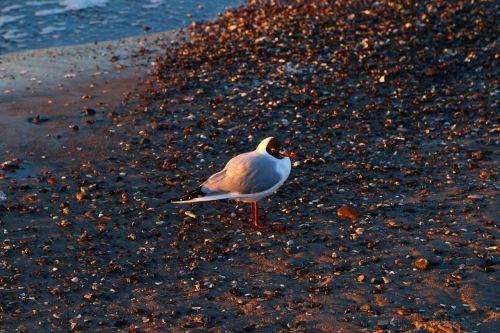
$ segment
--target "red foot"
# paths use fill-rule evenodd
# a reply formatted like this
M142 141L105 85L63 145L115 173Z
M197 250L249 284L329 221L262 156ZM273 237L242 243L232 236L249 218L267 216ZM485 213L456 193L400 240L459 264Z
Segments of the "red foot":
M258 203L256 202L252 202L251 205L251 214L253 219L254 225L257 229L266 230L270 228L271 227L259 224L258 219Z
M259 224L258 219L259 221L258 214L258 204L257 202L253 202L252 204L251 202L251 214L253 221L254 227L261 230L266 230L271 229L275 231L283 231L287 229L284 226L280 225L267 226Z
M270 228L270 226L261 225L261 224L254 222L254 227L258 228L256 229L266 230Z

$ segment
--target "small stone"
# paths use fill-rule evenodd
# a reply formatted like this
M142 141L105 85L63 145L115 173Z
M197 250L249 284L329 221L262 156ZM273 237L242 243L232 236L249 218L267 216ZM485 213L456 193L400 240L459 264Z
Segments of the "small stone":
M75 197L78 201L81 201L87 198L88 196L86 192L81 190Z
M95 110L91 108L85 107L83 111L84 116L89 117L89 116L93 116L97 113L96 112Z
M428 77L432 77L435 76L436 72L435 69L429 67L427 68L423 71L423 74Z
M294 240L290 240L286 242L286 245L288 246L292 246L296 243L295 242Z
M414 262L414 266L418 269L420 270L424 270L428 269L429 265L429 261L427 259L423 258L419 258Z
M371 305L368 303L364 304L359 307L359 310L363 311L367 311L367 312L371 310Z
M63 228L68 226L69 224L68 220L63 219L63 220L60 221L56 224L60 227L64 227Z
M339 247L339 251L342 252L348 252L349 250L349 248L348 247L344 245L340 245Z
M361 216L359 212L354 208L350 206L346 205L344 205L337 210L337 216L341 218L349 219L354 220L358 220Z
M440 318L447 317L447 314L445 310L441 309L436 311L435 311L432 316L432 318L437 319L435 318Z
M185 211L184 213L185 215L194 219L197 218L197 215L194 213L190 211Z
M79 281L79 278L77 277L73 277L71 280L71 282L76 283L80 282Z
M356 279L358 282L362 282L365 281L366 277L364 274L359 274L356 278Z
M234 287L229 290L230 294L232 294L234 296L239 296L243 295L243 293L239 288L235 287Z
M0 164L0 167L4 170L12 171L16 169L19 169L20 167L21 162L17 159L12 159L14 160L9 160L4 162Z
M37 125L48 121L50 119L37 115L36 117L28 118L28 121L32 123L33 124Z
M377 322L377 326L382 329L387 328L388 324L389 326L389 321L387 320L381 320Z
M193 320L194 323L203 324L204 322L204 320L202 316L200 315L198 315L194 317Z
M272 292L272 291L266 290L263 292L264 296L269 296L267 297L272 296L275 294Z
M407 316L411 314L412 312L411 308L410 308L406 306L402 306L401 308L396 311L397 314L401 316Z
M123 192L125 193L122 193L121 197L121 201L122 203L126 203L129 200L130 196L127 192Z
M94 294L90 293L86 293L83 297L88 300L91 300L94 296Z
M490 173L487 171L482 171L480 174L480 178L483 179L489 179L490 177Z
M387 278L389 277L384 276L383 278L382 276L382 279L384 283L385 284L389 284L391 283L391 279Z
M467 198L475 200L483 200L484 198L484 196L479 194L470 194L472 195L468 195Z
M390 228L399 228L401 226L396 220L390 219L386 221L385 220L386 225Z

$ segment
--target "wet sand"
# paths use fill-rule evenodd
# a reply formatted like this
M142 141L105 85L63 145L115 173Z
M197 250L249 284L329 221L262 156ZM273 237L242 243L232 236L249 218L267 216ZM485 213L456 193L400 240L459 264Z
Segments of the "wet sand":
M187 39L173 44L152 39L145 52L135 43L113 58L119 47L90 47L81 52L98 54L85 70L65 79L59 74L39 87L26 78L0 90L17 89L0 95L1 124L5 139L0 142L0 163L10 160L0 172L0 231L3 239L0 255L0 331L16 331L262 332L493 332L499 329L498 274L498 57L495 19L500 8L493 2L423 2L411 7L398 2L370 4L348 1L330 5L323 1L251 2L247 7L231 11L212 23L192 25L183 36ZM297 155L290 178L278 192L263 203L266 224L283 223L287 231L255 231L248 220L249 206L232 202L203 203L183 206L164 204L167 198L182 194L219 169L232 156L252 149L266 136L278 137ZM77 72L74 65L63 65L59 73ZM65 52L50 59L76 61ZM26 58L30 73L38 56ZM40 121L26 121L40 114Z

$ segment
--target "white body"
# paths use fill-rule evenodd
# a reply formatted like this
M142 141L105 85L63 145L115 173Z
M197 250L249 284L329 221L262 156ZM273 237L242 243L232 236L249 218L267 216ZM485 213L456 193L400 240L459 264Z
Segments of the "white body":
M173 201L173 203L180 203L199 202L226 199L231 199L243 202L255 202L274 193L285 181L288 178L291 171L291 161L289 157L275 158L266 151L267 144L273 138L267 138L260 143L256 150L236 156L228 162L222 171L211 176L202 186L204 193L206 188L206 195L187 200L177 201ZM253 193L244 193L248 190L242 190L242 183L246 184L243 188L253 188L266 189ZM225 190L218 189L219 186ZM268 177L271 173L273 177Z

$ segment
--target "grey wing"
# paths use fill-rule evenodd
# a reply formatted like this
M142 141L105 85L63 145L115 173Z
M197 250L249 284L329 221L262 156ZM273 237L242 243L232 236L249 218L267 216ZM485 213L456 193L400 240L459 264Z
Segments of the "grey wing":
M272 157L255 152L252 152L239 155L229 161L223 170L210 177L202 186L203 191L210 194L225 193L229 192L241 194L249 194L258 193L269 189L279 183L282 178L281 174L276 170L276 165Z

